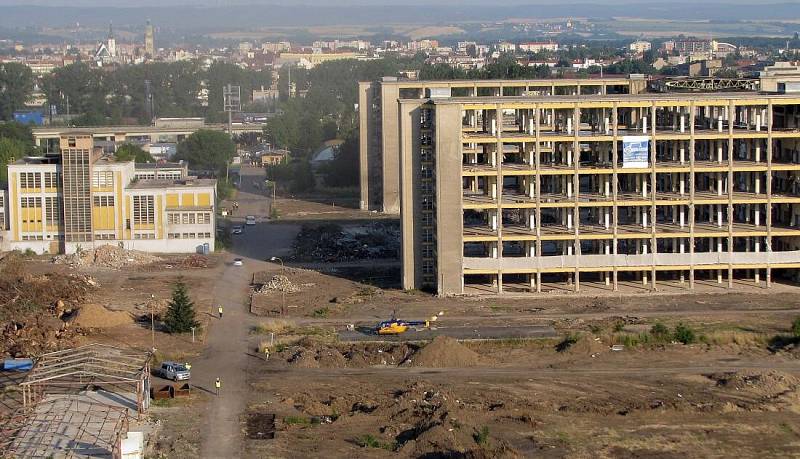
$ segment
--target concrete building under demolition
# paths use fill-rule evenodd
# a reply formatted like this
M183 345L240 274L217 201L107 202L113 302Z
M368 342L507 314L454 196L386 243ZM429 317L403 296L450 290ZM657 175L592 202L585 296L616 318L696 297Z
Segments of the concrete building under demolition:
M800 260L800 93L729 92L649 93L645 91L611 91L607 90L563 95L556 93L494 97L414 97L398 100L397 127L382 123L384 172L398 167L402 228L403 288L430 288L440 294L575 291L587 285L611 291L630 286L652 289L670 286L691 289L699 282L732 287L735 280L769 287L776 276L797 276ZM387 139L398 139L398 165L387 166ZM384 176L384 206L387 198L386 182L392 179Z
M633 75L626 77L611 77L599 79L547 79L525 80L472 80L438 81L402 80L392 77L386 77L378 82L359 82L360 156L360 209L378 211L389 214L400 214L400 161L398 129L399 123L398 112L400 99L424 99L432 97L467 97L486 98L532 96L573 95L635 94L646 90L647 82L643 75Z

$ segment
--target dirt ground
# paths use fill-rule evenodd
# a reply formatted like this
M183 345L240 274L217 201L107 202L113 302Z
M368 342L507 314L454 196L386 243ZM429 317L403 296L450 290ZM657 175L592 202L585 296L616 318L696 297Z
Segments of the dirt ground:
M439 346L420 367L401 363L426 351L403 344L311 344L306 341L284 349L251 374L252 398L249 411L276 413L278 433L275 440L249 440L248 457L298 457L324 454L328 457L723 457L796 457L800 440L800 383L796 353L773 353L754 345L691 345L673 344L615 352L590 337L559 353L554 342L482 342ZM475 360L462 360L473 353Z
M50 315L68 312L75 342L99 341L143 348L151 347L150 311L160 314L178 278L186 282L203 327L194 344L188 335L170 335L157 328L155 339L159 359L195 360L192 381L196 388L191 399L156 403L151 414L158 427L151 443L152 457L208 457L209 432L231 437L232 457L262 458L351 457L451 458L584 457L800 457L800 342L789 337L789 326L800 314L800 286L776 283L772 291L739 284L733 291L711 284L700 284L696 294L544 295L533 297L434 297L429 294L358 282L359 276L332 269L301 269L263 261L291 246L290 225L284 227L278 244L274 225L265 224L239 240L231 254L210 256L203 267L173 259L120 269L54 264L44 259L26 260L23 280L38 285L48 279L66 279L75 292L48 309ZM367 330L394 313L406 320L424 320L437 315L434 329L460 328L548 326L558 338L456 341L442 336L429 343L417 341L409 331L407 342L345 342L338 337L344 329ZM295 212L295 218L334 219L330 204L298 203L282 199L286 215ZM229 363L221 398L208 392L218 367ZM258 294L246 290L251 276L271 280L286 275ZM211 320L217 300L230 305L224 321ZM245 256L245 267L233 268L223 257ZM364 280L379 269L366 264L358 267ZM273 338L269 360L255 352ZM233 307L249 299L257 315ZM275 418L275 436L271 437L271 416ZM20 303L13 294L0 299Z
M278 337L268 362L250 366L249 414L275 414L277 435L271 440L246 440L246 457L401 457L417 458L626 457L800 457L800 343L787 338L790 322L800 315L800 291L795 285L777 285L775 290L711 290L692 295L556 296L536 299L484 297L435 298L424 293L375 288L340 277L300 269L286 274L290 282L314 286L285 294L289 314L280 318L264 317L259 340L271 329ZM366 328L388 318L394 309L398 317L419 320L443 312L436 326L551 325L563 337L553 340L509 340L436 343L400 342L338 342L336 332L351 324ZM681 324L695 334L691 344L680 344L671 334ZM279 291L260 296L266 308L281 301ZM660 338L652 333L657 323L667 328L671 335Z

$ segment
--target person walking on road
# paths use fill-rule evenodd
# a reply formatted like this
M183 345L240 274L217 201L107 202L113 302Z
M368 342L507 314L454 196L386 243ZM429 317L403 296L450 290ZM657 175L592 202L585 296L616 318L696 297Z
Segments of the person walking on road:
M268 361L270 355L270 351L268 346L264 346L263 352L265 361Z
M222 319L223 315L223 306L221 305L218 306L218 311L219 319Z
M220 395L221 383L220 379L221 378L217 377L215 383L216 395L218 396Z

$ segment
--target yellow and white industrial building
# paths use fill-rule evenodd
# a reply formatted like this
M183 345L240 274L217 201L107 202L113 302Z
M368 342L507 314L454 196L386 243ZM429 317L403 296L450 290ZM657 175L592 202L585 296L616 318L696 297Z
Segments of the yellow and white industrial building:
M182 253L214 250L216 181L212 179L200 179L189 176L187 164L136 164L131 161L119 161L95 148L91 134L72 132L60 137L60 154L22 158L8 165L8 188L2 197L3 250L32 250L38 253L69 253L110 244L128 249L165 253Z

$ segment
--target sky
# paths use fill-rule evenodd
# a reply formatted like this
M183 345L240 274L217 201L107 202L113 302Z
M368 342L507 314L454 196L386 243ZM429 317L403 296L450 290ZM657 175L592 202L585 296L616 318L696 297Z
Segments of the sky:
M0 6L22 5L90 7L97 6L116 7L151 6L171 6L175 5L212 6L239 5L245 4L260 5L280 4L285 5L298 5L302 4L323 6L350 5L370 5L377 6L384 5L433 4L438 6L447 5L464 5L477 4L486 5L486 0L438 0L434 2L417 0L294 0L0 0ZM665 0L561 0L559 4L644 4L663 3ZM553 4L553 0L492 0L492 4L507 6L522 4L526 5ZM752 4L754 0L710 0L705 3L731 5ZM775 0L774 3L797 3L800 9L800 0Z

